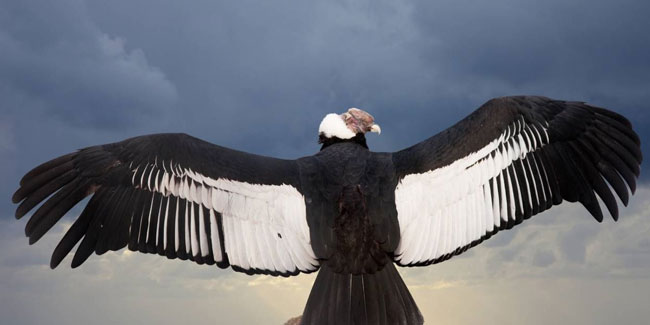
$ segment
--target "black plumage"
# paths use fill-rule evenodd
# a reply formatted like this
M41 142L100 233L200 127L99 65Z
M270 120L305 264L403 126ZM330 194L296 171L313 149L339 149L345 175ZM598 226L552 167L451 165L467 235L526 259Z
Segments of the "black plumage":
M493 99L452 127L413 146L394 153L380 153L369 151L363 131L349 138L320 134L321 149L317 154L293 160L268 158L217 146L183 134L161 134L138 137L115 143L86 148L39 165L21 178L20 187L12 197L18 219L44 201L27 222L25 232L31 244L39 240L69 210L88 195L92 198L56 247L50 264L53 269L80 243L72 260L72 268L83 264L89 256L122 248L226 268L245 273L287 276L320 270L304 311L303 324L419 324L424 320L394 265L421 266L442 262L482 242L501 230L510 228L564 201L580 202L599 223L603 218L599 198L615 221L620 216L614 192L625 206L634 192L642 158L640 142L629 121L619 114L579 102L560 101L542 97L524 96ZM369 130L363 124L354 130ZM355 123L365 122L355 117Z
M545 125L549 137L538 136L545 145L530 154L524 159L517 160L507 170L511 178L515 174L520 181L531 177L542 178L531 166L530 173L524 166L524 161L530 161L530 155L534 155L536 162L545 169L543 188L546 200L529 202L530 187L520 186L521 196L513 195L515 201L507 203L515 205L517 214L522 214L525 219L563 201L580 202L598 222L604 219L596 195L604 202L614 220L618 220L618 209L611 191L604 180L610 184L624 205L628 205L629 197L628 187L634 193L642 157L639 138L633 130L629 121L619 114L579 102L570 102L532 96L498 98L491 100L461 122L433 137L393 155L398 176L425 172L448 165L468 154L479 150L495 138L517 119L522 119L538 131ZM492 232L488 232L481 238L467 245L473 246L488 238L500 229L510 229L514 225L509 220ZM407 265L427 265L444 261L457 253L419 262ZM605 133L613 128L619 132ZM518 208L523 200L523 212ZM505 194L498 188L500 197ZM621 175L627 184L627 188L621 179ZM491 189L495 186L491 181Z

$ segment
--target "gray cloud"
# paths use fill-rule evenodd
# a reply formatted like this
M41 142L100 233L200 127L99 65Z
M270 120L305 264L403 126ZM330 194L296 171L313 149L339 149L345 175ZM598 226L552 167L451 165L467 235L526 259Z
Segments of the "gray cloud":
M490 247L500 247L508 245L514 238L514 232L500 232L495 235L488 241L484 244Z
M539 250L534 254L532 262L534 266L541 267L546 267L552 264L556 260L555 256L553 252L548 250Z
M341 1L314 3L274 2L273 6L247 2L229 3L208 3L198 6L169 3L165 9L152 14L150 8L159 2L142 0L115 5L101 1L89 1L89 12L98 25L116 35L122 35L145 51L150 59L178 86L180 95L177 117L170 127L186 131L229 145L252 151L289 157L307 154L315 150L314 132L321 117L327 112L358 106L370 110L386 130L381 137L369 139L376 150L396 150L432 135L456 122L491 97L513 94L540 94L561 98L587 101L621 111L638 125L650 122L647 106L650 65L644 58L650 56L650 44L638 35L650 27L643 16L649 5L642 1L608 2L525 2L502 1L481 3L458 1L400 3L392 1ZM265 124L263 131L255 126Z
M149 65L143 51L137 48L127 49L124 39L104 33L88 18L83 2L67 0L55 3L46 2L38 3L15 2L4 4L0 13L0 46L3 50L0 56L0 92L4 99L1 107L22 118L37 112L79 127L119 129L139 122L144 118L156 120L169 109L176 99L176 90L160 70Z
M12 1L0 3L0 105L0 178L6 181L0 188L0 207L4 212L12 209L7 201L19 176L38 162L92 144L118 140L131 130L141 131L142 123L165 124L178 98L177 90L160 69L149 63L144 52L136 46L129 46L125 38L102 31L89 16L84 3L76 0L65 0L54 3L46 1L30 2Z
M578 263L582 263L585 261L586 253L586 248L588 244L598 233L599 229L599 225L591 223L593 224L582 224L573 226L571 229L560 235L560 246L561 250L565 255L568 260Z
M183 131L232 147L281 157L296 157L317 151L314 131L324 113L356 106L370 110L384 126L382 137L369 139L371 146L377 150L396 150L432 135L460 119L491 97L511 94L532 93L585 101L622 111L639 126L650 121L646 107L649 64L641 59L650 55L650 46L636 35L648 24L639 14L647 5L641 2L585 4L541 3L500 1L495 3L431 2L402 3L391 1L342 1L313 4L288 2L265 4L244 2L191 5L169 2L162 6L156 0L121 2L88 1L86 5L70 2L76 10L53 9L54 13L65 10L73 22L52 27L52 38L124 40L121 56L134 63L145 52L148 65L138 71L155 80L157 70L165 79L144 91L129 84L138 80L125 73L119 82L108 78L101 88L107 93L70 96L63 108L55 112L65 120L105 121L103 127L123 128L130 123L129 134L166 131ZM179 97L162 122L153 117L136 119L124 107L150 112L150 107L164 107L171 97L156 96L155 91L165 89L165 80L174 85ZM38 43L37 32L15 35L21 42ZM120 94L105 96L114 87L130 89L143 95ZM13 15L38 17L39 8ZM30 114L35 123L45 123L44 118ZM34 71L28 76L51 74ZM137 103L134 98L149 102Z

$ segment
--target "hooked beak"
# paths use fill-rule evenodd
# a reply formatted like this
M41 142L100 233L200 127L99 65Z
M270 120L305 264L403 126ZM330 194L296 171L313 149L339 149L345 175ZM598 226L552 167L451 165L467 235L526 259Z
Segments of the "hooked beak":
M378 134L379 136L381 132L381 129L379 125L375 124L373 124L370 129L371 132L374 132Z

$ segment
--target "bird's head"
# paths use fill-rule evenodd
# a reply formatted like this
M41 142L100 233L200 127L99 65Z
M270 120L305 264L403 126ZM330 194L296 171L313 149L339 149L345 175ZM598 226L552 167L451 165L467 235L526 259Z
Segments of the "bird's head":
M375 124L373 116L366 112L357 108L351 108L341 115L333 113L326 115L320 124L319 129L319 135L322 143L324 138L326 139L337 138L342 140L354 138L358 134L364 134L367 132L375 132L380 134L381 130L379 125Z

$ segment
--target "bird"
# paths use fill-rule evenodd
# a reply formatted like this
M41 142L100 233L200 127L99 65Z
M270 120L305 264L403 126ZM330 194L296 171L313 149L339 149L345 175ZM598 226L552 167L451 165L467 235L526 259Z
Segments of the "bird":
M615 221L619 215L617 198L626 206L635 190L642 160L639 138L624 115L582 102L557 100L539 96L510 96L491 99L457 124L410 147L394 152L374 152L368 148L366 133L382 133L371 114L354 107L341 114L327 114L318 127L319 152L297 159L280 159L247 153L212 144L186 134L155 134L136 137L113 143L87 147L43 163L25 174L11 200L18 205L15 217L21 218L43 201L26 223L25 234L33 245L82 199L91 198L55 248L49 263L55 269L76 246L70 266L77 268L92 255L123 249L164 256L246 273L288 277L304 273L318 272L302 315L301 324L421 324L425 321L397 268L423 266L443 262L518 224L563 202L580 202L599 223L604 218L599 199Z

